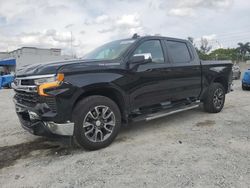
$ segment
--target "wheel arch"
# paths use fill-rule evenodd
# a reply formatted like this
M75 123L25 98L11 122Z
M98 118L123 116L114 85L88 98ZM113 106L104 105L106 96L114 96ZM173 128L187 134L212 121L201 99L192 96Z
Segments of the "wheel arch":
M226 93L228 90L228 86L229 88L228 84L228 80L223 76L219 76L217 77L213 80L214 81L210 83L212 84L213 83L220 83L224 88Z
M226 93L227 93L229 85L228 84L228 79L224 76L220 75L216 77L212 80L212 79L208 82L207 82L206 86L200 96L200 100L203 101L204 101L205 97L206 98L208 90L211 85L211 84L216 83L220 83L224 88Z
M89 96L96 95L104 96L114 101L118 106L121 113L122 121L126 123L127 123L128 111L128 107L129 101L128 101L126 96L123 92L116 88L111 86L103 85L105 86L92 87L88 86L88 89L83 89L82 93L78 96L74 102L72 110L72 112L77 103L81 100Z

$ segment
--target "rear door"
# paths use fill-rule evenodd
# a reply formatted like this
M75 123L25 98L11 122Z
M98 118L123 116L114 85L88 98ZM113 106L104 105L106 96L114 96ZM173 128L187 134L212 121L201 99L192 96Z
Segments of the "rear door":
M171 70L168 75L171 80L171 88L169 88L169 92L171 92L172 101L180 100L188 98L193 99L197 99L201 91L201 69L200 62L193 52L190 44L184 41L180 40L164 40L167 53L169 57L172 66Z

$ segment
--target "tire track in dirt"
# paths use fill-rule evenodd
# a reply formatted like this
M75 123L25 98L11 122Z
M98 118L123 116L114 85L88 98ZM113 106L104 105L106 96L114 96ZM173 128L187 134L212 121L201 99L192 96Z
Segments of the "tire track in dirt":
M64 146L60 143L56 142L52 142L45 139L38 139L31 142L21 143L16 145L0 147L0 169L10 166L14 165L17 160L22 158L28 158L30 153L34 151L49 150L47 155L67 155L71 154L73 147L70 147Z

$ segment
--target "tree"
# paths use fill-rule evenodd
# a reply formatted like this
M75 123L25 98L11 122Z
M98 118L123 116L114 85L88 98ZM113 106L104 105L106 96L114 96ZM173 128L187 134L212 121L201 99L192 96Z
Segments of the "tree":
M212 48L211 44L210 46L207 39L205 38L201 38L201 42L200 49L201 53L206 54L212 49Z
M245 57L247 52L250 52L250 42L245 43L245 44L241 42L238 43L239 47L237 49L240 54L242 58L242 62L244 58Z
M239 61L240 55L242 59L242 61L247 59L247 53L249 53L250 55L250 42L244 43L239 42L238 45L240 46L237 48L226 48L228 49L221 48L211 51L212 47L206 38L201 38L201 43L199 48L196 47L194 43L194 38L189 36L187 39L189 41L193 44L197 52L200 59L205 60L224 60ZM248 59L250 57L249 55Z
M213 50L212 52L208 54L210 60L228 60L237 61L237 50L235 48L231 48L225 49L221 48L219 49Z

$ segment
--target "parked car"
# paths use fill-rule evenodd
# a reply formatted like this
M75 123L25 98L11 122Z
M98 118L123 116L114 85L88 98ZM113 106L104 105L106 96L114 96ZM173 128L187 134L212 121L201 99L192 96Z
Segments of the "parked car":
M228 61L200 61L194 47L186 40L156 36L136 37L110 42L94 50L82 59L37 65L29 66L17 71L17 76L13 85L16 93L14 99L17 114L23 127L35 135L64 135L73 136L74 140L83 147L90 150L99 149L110 145L117 135L121 126L131 121L147 121L175 113L195 108L203 102L205 111L212 113L219 113L224 106L225 94L231 91L232 75L232 63Z
M11 84L14 80L14 76L10 74L6 75L0 76L0 89L4 87L7 88L11 88Z
M236 64L234 64L233 68L232 66L233 75L233 79L236 80L240 79L241 75L240 66Z
M244 74L242 81L242 89L245 90L250 89L250 69L248 69Z

